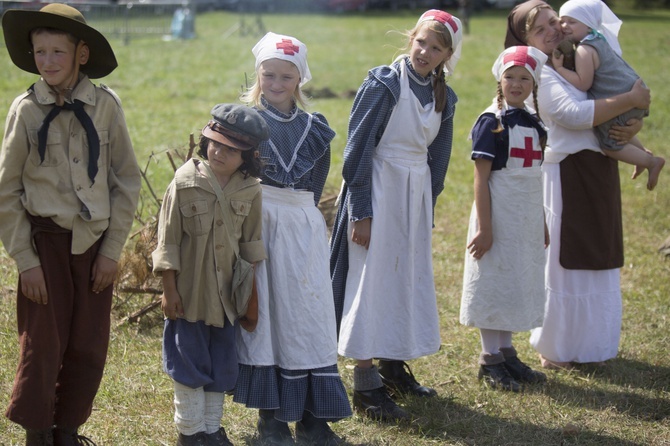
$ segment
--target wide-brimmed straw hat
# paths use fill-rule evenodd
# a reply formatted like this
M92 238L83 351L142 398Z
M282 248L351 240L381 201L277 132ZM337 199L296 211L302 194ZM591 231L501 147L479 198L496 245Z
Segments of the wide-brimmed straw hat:
M35 74L39 74L34 58L30 36L31 31L37 28L52 28L66 32L85 42L88 46L90 51L88 62L80 67L80 71L87 74L89 78L101 78L112 72L118 65L113 51L107 39L98 31L86 24L84 17L78 10L70 6L58 3L50 3L38 11L12 9L6 11L2 17L2 25L5 43L13 63L23 70Z

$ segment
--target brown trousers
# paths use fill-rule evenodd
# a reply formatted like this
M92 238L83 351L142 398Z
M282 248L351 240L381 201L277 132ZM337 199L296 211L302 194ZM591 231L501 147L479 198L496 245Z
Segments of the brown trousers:
M17 294L17 320L20 348L20 357L12 394L6 416L12 421L30 429L45 429L55 425L70 428L80 427L88 418L102 377L108 349L112 295L112 285L97 295L92 292L91 270L101 242L99 241L81 255L71 255L72 233L62 231L48 219L40 219L39 224L33 223L34 240L44 272L48 296L48 304L42 305L32 302L22 294L20 279Z

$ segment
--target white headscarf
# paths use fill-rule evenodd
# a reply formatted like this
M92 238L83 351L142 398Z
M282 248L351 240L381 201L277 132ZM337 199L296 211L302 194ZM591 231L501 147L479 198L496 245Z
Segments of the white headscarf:
M307 62L307 49L306 45L296 38L289 36L276 34L272 32L269 32L253 47L252 52L256 58L255 65L256 72L261 63L270 59L279 59L291 62L297 67L300 77L300 88L311 79L311 74Z
M431 9L422 14L417 23L417 25L427 21L433 20L437 21L446 27L450 34L452 42L452 48L453 52L449 60L444 63L446 75L453 75L457 63L461 56L462 40L462 25L460 20L456 17L446 12L435 9Z
M608 43L617 54L621 55L622 51L618 39L618 35L622 22L602 0L569 0L561 6L559 13L561 17L566 16L578 20L590 28L597 31L603 35Z
M533 47L525 46L513 46L506 49L499 55L492 68L492 72L497 81L500 81L504 72L509 68L513 66L520 66L526 68L533 78L536 84L539 85L541 72L544 65L547 60L547 56L541 51Z

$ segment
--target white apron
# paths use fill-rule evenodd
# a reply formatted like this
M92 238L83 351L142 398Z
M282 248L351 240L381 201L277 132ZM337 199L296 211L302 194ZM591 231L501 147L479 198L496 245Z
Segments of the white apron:
M258 291L259 317L257 328L251 333L239 328L237 338L239 363L247 365L266 366L276 365L289 370L314 369L332 365L337 363L335 310L329 273L329 254L327 228L322 214L315 205L312 192L263 186L262 238L269 258L256 265L256 283Z
M431 242L432 228L432 211L431 176L427 160L427 148L437 135L441 122L441 113L434 112L434 103L423 107L411 92L404 62L400 70L401 96L391 115L385 131L374 153L372 163L372 203L373 215L369 250L352 242L350 237L353 223L349 223L348 233L349 265L338 349L340 355L361 360L376 358L408 360L434 353L440 348L440 334L433 275Z
M511 151L518 147L525 147L525 141L529 138L533 139L532 147L539 151L538 133L529 127L516 126L509 129L509 158L506 169L492 171L489 180L493 241L491 249L478 261L466 249L460 319L462 324L479 328L517 332L526 331L542 325L545 301L544 288L544 266L545 260L544 237L544 218L540 159L525 161L533 164L529 167L522 167L525 159L515 156ZM467 238L469 244L479 229L476 207L473 203Z

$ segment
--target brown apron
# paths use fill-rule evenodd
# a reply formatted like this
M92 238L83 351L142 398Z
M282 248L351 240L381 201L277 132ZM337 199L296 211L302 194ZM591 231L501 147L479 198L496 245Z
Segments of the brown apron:
M619 268L623 266L623 240L620 181L617 161L590 150L583 150L564 159L560 164L563 210L561 218L560 255L560 263L565 269L600 270Z

